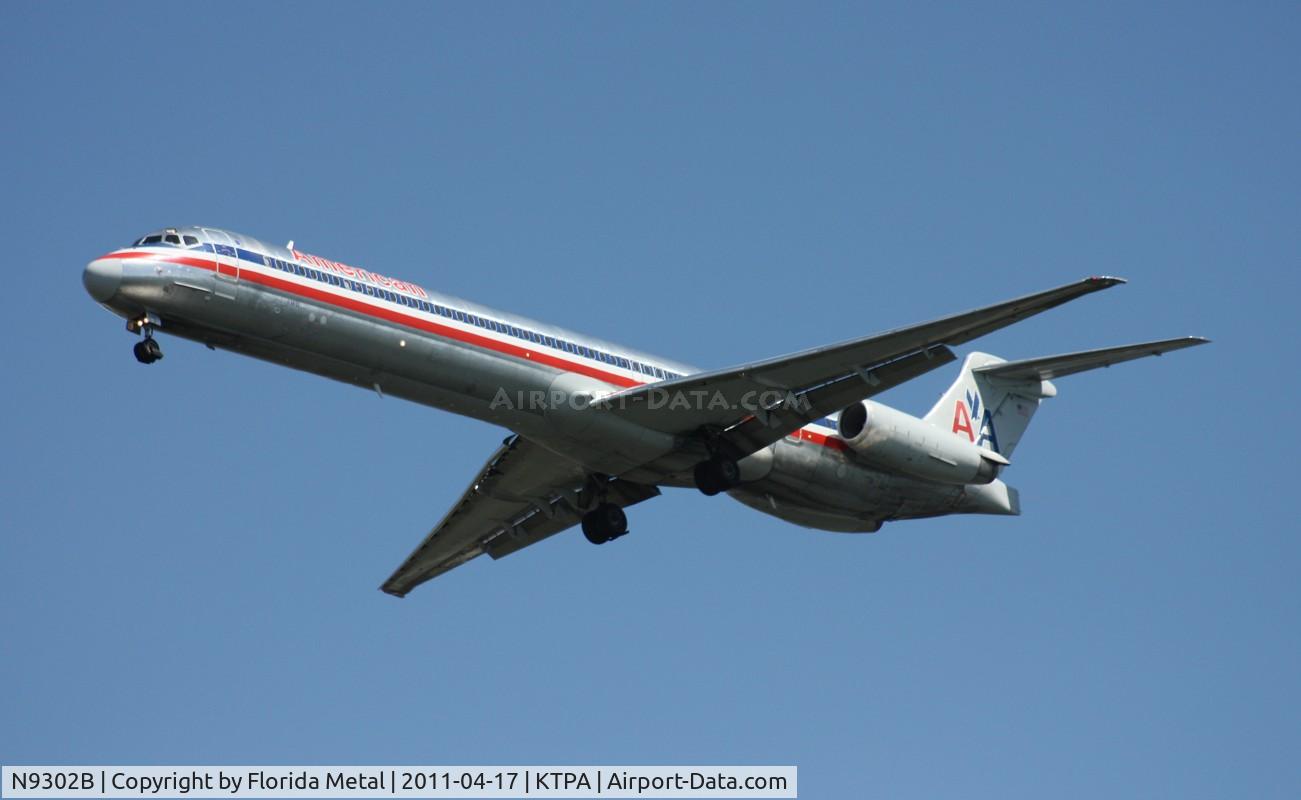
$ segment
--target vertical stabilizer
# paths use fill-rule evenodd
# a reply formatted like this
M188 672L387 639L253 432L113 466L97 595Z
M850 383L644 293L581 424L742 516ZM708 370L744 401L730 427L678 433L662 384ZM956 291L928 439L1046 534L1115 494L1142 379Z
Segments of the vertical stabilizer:
M1054 396L1056 391L1051 383L1038 377L1014 379L998 378L978 372L978 368L1004 363L1004 359L984 353L972 352L964 361L957 379L924 418L928 423L1009 458L1021 439L1042 398Z

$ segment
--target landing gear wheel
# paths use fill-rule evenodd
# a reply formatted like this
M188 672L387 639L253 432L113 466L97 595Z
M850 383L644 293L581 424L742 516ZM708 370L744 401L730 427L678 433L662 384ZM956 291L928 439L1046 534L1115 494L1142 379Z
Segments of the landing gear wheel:
M716 457L696 465L693 475L697 488L707 496L713 496L721 492L734 487L740 483L740 471L737 462L727 458Z
M149 364L156 362L163 357L160 345L153 338L149 337L142 340L136 343L133 348L133 353L135 357L140 363Z
M740 483L740 472L738 463L731 459L720 458L713 461L715 474L719 479L725 489L734 487Z
M603 503L583 516L581 524L584 535L592 544L602 544L626 534L628 530L626 514L620 506L609 503Z

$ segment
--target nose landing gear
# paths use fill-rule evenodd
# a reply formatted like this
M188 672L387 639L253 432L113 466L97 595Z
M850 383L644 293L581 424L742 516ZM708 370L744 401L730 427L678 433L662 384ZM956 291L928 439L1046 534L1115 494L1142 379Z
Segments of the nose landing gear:
M144 338L133 346L133 353L138 362L145 364L151 364L161 359L163 355L160 345L153 337L154 329L159 321L152 315L146 315L139 318L130 320L127 325L128 330L134 332L142 332Z
M136 359L143 364L150 364L162 358L163 354L161 348L156 340L151 337L148 337L136 343L133 348L133 352Z

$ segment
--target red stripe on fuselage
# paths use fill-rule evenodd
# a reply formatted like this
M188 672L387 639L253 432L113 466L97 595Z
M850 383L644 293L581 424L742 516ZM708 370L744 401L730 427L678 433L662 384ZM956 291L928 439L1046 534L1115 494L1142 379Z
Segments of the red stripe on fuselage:
M643 385L637 380L495 339L441 324L392 309L369 303L245 268L240 264L239 279L398 324L508 355L568 371L576 372L622 387ZM220 264L214 259L144 253L112 253L103 258L124 258L153 257L157 260L233 275L232 265Z
M126 259L148 257L152 257L156 255L152 253L132 252L113 252L100 257L98 260L110 258Z
M848 452L848 446L843 440L827 435L818 433L805 429L800 429L798 433L800 437L819 445L821 445L840 452Z
M632 387L646 385L641 381L602 370L583 364L434 322L398 311L258 272L241 266L239 279L405 326L486 349L559 369L578 373L622 387ZM101 257L126 259L148 257L167 262L217 272L219 268L217 260L182 256L170 256L153 253L117 252ZM802 428L794 433L802 439L843 452L848 446L840 439Z

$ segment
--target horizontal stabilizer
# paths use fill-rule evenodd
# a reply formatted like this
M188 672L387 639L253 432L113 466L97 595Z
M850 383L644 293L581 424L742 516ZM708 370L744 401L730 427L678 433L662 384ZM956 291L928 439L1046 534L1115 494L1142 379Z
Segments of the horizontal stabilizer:
M973 372L990 377L1007 380L1047 380L1124 362L1143 357L1157 355L1185 348L1209 343L1210 340L1200 337L1183 337L1173 339L1127 345L1017 361L995 363L974 368Z

